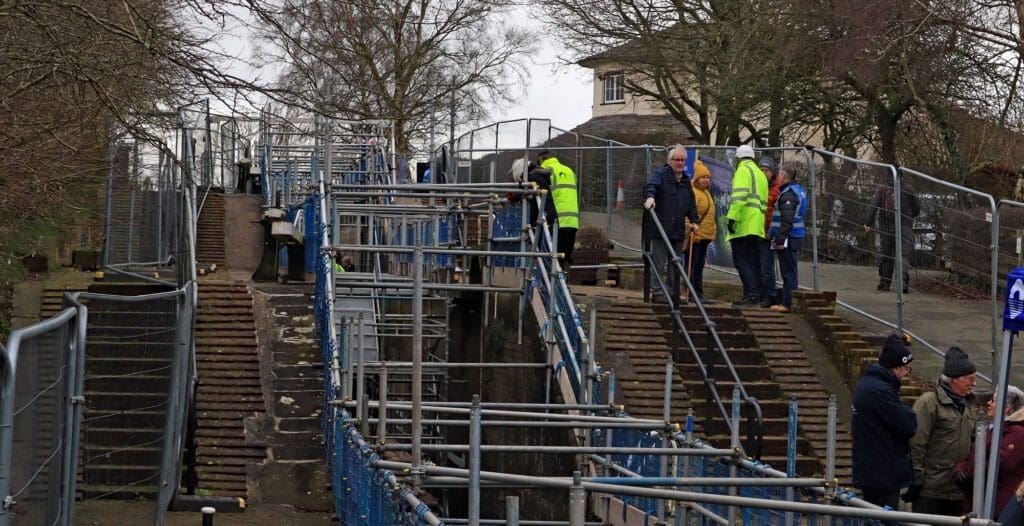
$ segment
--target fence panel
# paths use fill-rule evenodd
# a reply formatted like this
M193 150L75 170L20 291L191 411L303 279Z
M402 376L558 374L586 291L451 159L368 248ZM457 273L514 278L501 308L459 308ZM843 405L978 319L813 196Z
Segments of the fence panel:
M994 371L997 325L1001 313L996 311L995 285L999 274L993 268L995 254L991 247L1002 245L993 237L1001 234L995 231L996 203L990 195L979 192L905 168L899 168L901 186L918 198L920 213L912 219L913 242L903 242L912 251L902 259L909 264L909 295L904 297L904 326L912 333L921 335L942 352L955 344L967 352L986 374ZM955 298L972 307L969 315L961 316L953 323L964 323L964 330L953 339L928 332L930 324L944 313L941 301L914 302L914 291L922 291L936 296Z
M71 524L70 507L74 497L69 474L73 477L72 451L69 438L70 407L67 396L74 387L73 352L71 341L75 338L77 317L75 309L67 309L43 325L12 333L6 355L3 391L3 406L0 425L6 426L0 446L1 465L9 470L0 469L0 497L12 502L9 508L0 509L0 523L31 526L47 524Z

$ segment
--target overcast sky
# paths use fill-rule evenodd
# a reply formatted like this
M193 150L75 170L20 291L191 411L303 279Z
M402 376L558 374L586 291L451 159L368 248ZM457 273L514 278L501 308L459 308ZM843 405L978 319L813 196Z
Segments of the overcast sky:
M490 122L480 122L478 126L484 126L493 122L527 118L549 118L553 126L568 130L589 119L591 115L592 91L592 71L573 65L565 65L556 52L557 40L541 30L537 36L540 40L538 53L531 59L527 60L527 84L518 103L506 108L492 109ZM210 26L210 30L220 32L220 51L229 56L250 58L255 46L249 29L252 24L247 15L236 8L238 19L227 21L229 28ZM509 17L514 24L531 24L534 19L524 7L516 7ZM241 63L228 64L234 74L247 78L253 74L251 67ZM266 80L274 75L274 68L265 66L259 75ZM204 25L211 24L207 20Z
M555 46L555 39L549 37L543 39L540 50L528 66L529 79L525 95L519 103L505 110L495 110L494 120L499 121L523 118L549 118L553 126L567 130L591 118L592 90L592 71L575 65L566 66L559 63Z

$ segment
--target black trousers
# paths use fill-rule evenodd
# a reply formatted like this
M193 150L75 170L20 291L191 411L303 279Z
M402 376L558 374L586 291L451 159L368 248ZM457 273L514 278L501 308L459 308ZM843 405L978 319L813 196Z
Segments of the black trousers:
M744 299L759 300L761 288L760 247L761 236L749 235L730 240L734 265L740 277L743 289L743 295Z
M963 514L964 508L964 499L954 500L929 498L920 496L913 502L912 509L914 513L921 513L952 516L959 516Z
M761 288L759 300L763 302L767 300L773 302L777 302L777 285L775 269L776 253L770 248L771 242L767 239L762 239L759 243L759 256L761 275Z
M891 490L885 489L862 488L864 500L873 504L883 507L887 506L895 510L899 510L899 505L900 489L895 489Z
M689 277L699 299L704 299L704 293L702 284L703 280L703 273L711 240L704 240L693 243L692 262L687 262L687 267L689 270Z
M879 271L880 283L884 288L888 288L891 284L895 268L895 244L896 236L892 231L878 230L881 252L879 256ZM901 258L903 269L903 282L905 286L909 281L909 267L910 269L909 257L913 249L913 239L906 236L902 236Z
M557 252L564 254L564 258L560 261L563 270L567 270L572 264L572 255L575 243L575 240L578 229L570 227L563 228L559 227L558 232Z

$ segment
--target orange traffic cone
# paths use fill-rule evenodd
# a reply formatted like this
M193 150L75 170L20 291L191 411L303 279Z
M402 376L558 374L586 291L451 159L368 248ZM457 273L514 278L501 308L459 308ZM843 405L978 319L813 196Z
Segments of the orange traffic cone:
M625 202L624 187L621 179L618 183L616 200L615 207L617 209L625 209Z

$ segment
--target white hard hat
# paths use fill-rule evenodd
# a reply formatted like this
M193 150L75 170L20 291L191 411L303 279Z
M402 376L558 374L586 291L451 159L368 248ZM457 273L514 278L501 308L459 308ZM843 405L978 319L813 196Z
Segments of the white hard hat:
M514 160L510 169L510 172L514 181L518 182L522 182L526 179L526 175L528 166L527 160L523 158L519 158Z
M742 145L737 148L736 153L736 159L742 159L747 158L752 159L755 157L755 153L753 147L749 145Z

